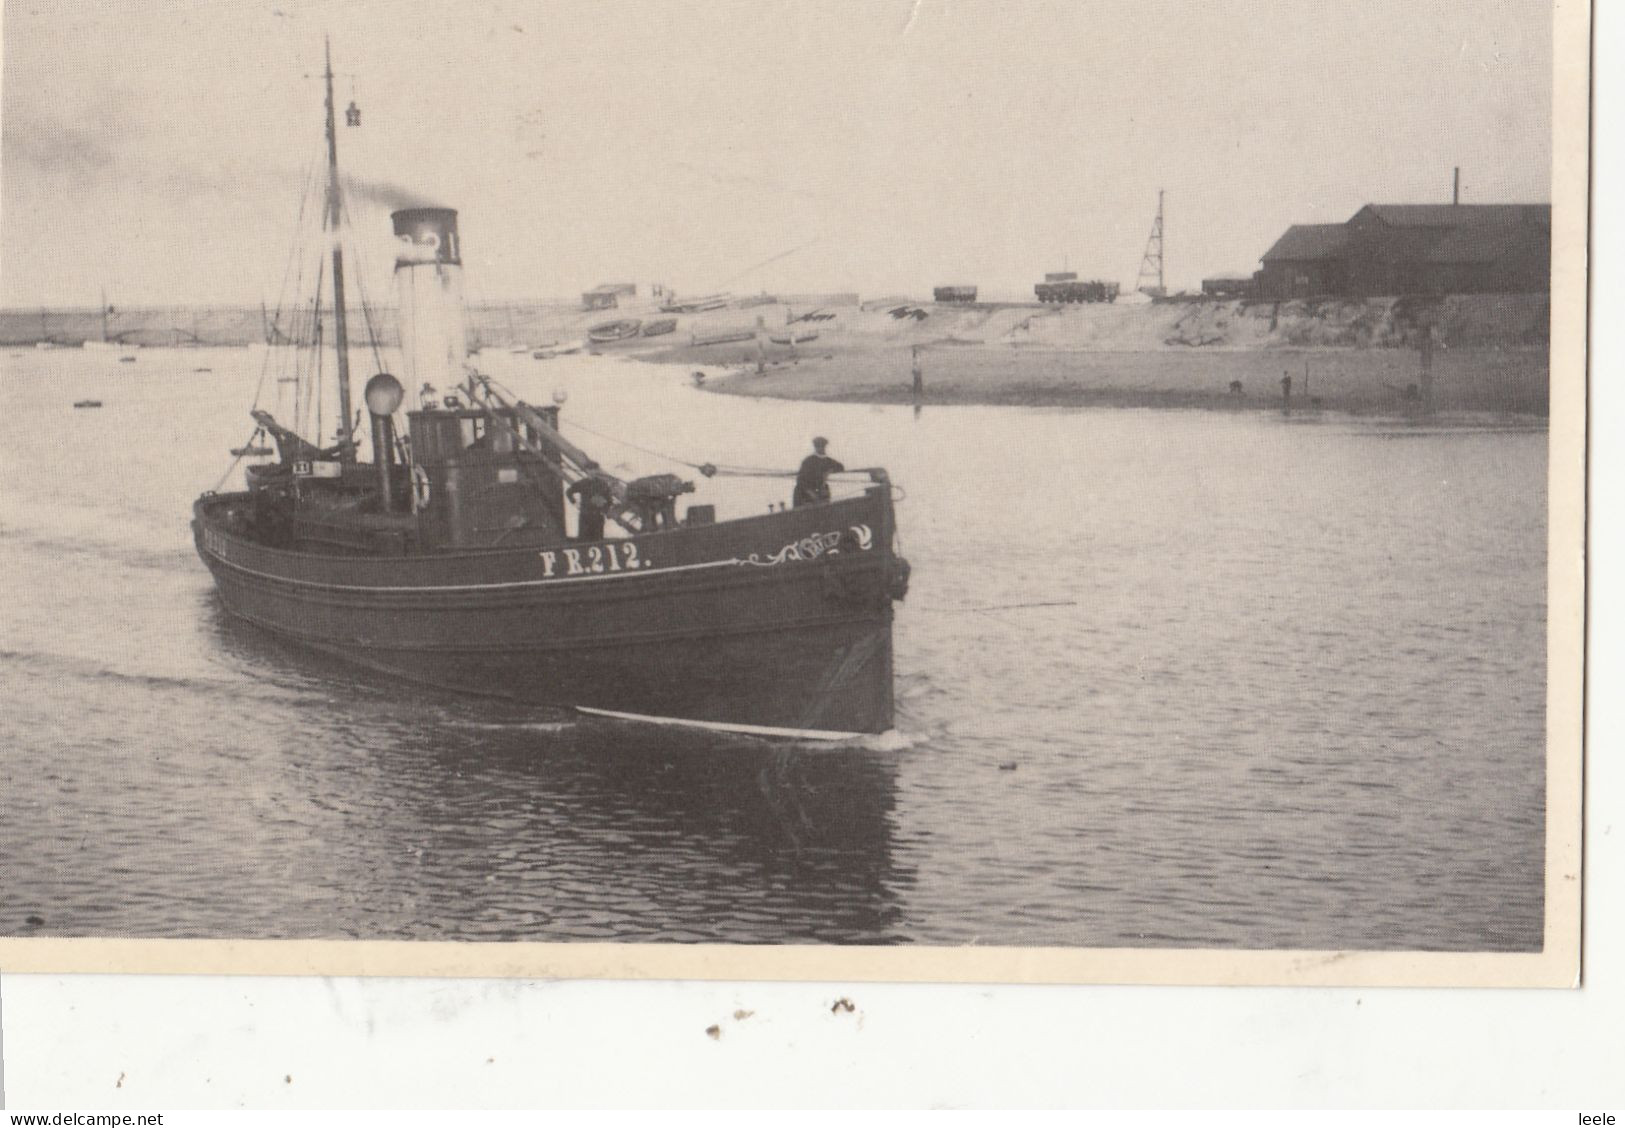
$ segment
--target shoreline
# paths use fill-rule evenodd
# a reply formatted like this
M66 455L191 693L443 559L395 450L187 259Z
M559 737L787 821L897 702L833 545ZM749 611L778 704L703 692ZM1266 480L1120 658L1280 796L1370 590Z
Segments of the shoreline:
M920 349L923 396L913 392L913 353L909 347L860 346L844 343L793 357L784 346L766 350L760 375L755 358L736 350L680 347L641 354L640 361L714 369L721 362L729 372L704 381L706 391L747 397L843 403L1183 409L1226 411L1281 411L1285 405L1281 380L1292 378L1292 411L1407 417L1458 415L1531 420L1549 416L1549 355L1545 348L1466 347L1436 352L1432 368L1433 411L1422 408L1420 360L1415 350L1390 348L1222 349L1105 352L1052 349L939 345Z

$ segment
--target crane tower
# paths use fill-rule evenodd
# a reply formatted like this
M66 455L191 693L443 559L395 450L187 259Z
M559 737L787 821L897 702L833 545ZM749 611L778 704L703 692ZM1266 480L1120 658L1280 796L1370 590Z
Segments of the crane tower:
M1153 297L1162 297L1166 295L1163 251L1164 243L1163 190L1158 191L1158 207L1139 270L1136 285L1138 291Z

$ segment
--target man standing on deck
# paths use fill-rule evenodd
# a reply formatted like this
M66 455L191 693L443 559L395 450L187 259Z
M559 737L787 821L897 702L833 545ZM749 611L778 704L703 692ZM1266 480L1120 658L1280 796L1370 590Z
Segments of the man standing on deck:
M829 441L823 437L815 437L812 441L815 452L804 459L798 472L793 497L793 507L829 501L831 495L827 480L829 474L844 471L844 464L824 454Z
M598 476L596 464L589 464L587 475L570 484L566 491L566 495L577 502L579 508L576 540L581 541L598 541L604 539L605 515L613 502L613 493L608 482Z

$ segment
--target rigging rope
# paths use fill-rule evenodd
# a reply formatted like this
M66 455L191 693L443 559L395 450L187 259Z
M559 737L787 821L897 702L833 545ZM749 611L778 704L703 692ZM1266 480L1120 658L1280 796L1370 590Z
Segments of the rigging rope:
M300 350L308 348L315 339L311 313L314 305L304 302L304 279L310 254L309 234L303 218L316 194L315 163L313 158L307 165L311 172L307 179L300 211L299 245L296 249L297 269L292 297L297 301L290 312L291 331L285 334L278 330L279 335L286 336L290 349L279 352L278 383L288 382L293 384L291 418L296 431L304 428L305 407L304 384L307 373L302 367L308 356ZM319 288L323 261L319 251L316 257L318 271L317 284ZM279 296L278 317L281 316L283 296ZM278 411L282 408L282 399L279 392Z
M307 161L304 169L298 211L281 284L277 296L276 312L269 328L273 331L273 335L280 335L280 325L285 301L289 293L289 277L297 266L294 294L302 283L303 271L303 260L299 252L310 193L310 185L313 174L313 164ZM268 350L263 360L252 404L253 410L260 407L266 375L272 371L275 354ZM267 339L267 346L275 345L275 341ZM262 324L262 337L267 327ZM265 310L262 304L262 319Z
M250 446L261 432L261 428L257 424L255 429L244 443L240 444L238 448L242 453L237 454L210 492L218 492L220 488L232 474L238 465L247 454Z
M796 478L798 470L722 464L709 462L698 463L646 447L594 429L576 421L561 419L559 424L659 459L695 470L707 477ZM831 479L854 482L871 478L869 468L854 468L827 475ZM521 400L513 390L494 378L482 373L480 378L499 389L505 397L515 401Z
M775 254L724 280L720 286L725 288L754 272L762 268L807 248L819 242L823 236L818 236L808 241L790 249Z
M266 336L267 352L261 363L251 407L255 412L261 408L266 377L274 372L277 386L275 394L277 410L282 408L282 374L291 363L295 370L295 398L293 416L297 427L300 410L296 354L292 359L274 347L284 334L281 328L282 318L290 295L289 278L293 277L291 295L296 298L302 289L305 263L301 248L306 236L305 222L312 194L315 162L307 159L302 170L302 186L283 276L278 290L275 310L269 328L263 322L266 311L262 301L262 336ZM263 429L257 425L254 431L239 448L244 452L234 456L214 488L218 490L229 478ZM300 329L297 316L290 342L298 345Z
M348 249L356 265L356 285L370 350L372 354L376 372L386 371L386 367L382 359L378 328L373 309L366 292L367 263L348 208L341 206L340 214L344 233L348 234ZM347 183L354 183L347 175L341 179Z
M696 463L644 447L626 440L597 431L573 420L561 420L561 424L605 440L674 464L684 466L705 473L708 467L713 473L717 471L716 467L708 463Z
M708 478L724 473L724 469L712 463L697 463L654 450L596 430L573 420L560 419L560 424L667 462L696 470ZM487 383L496 387L504 397L517 402L523 401L511 388L482 372L481 378ZM794 472L785 472L773 470L760 470L760 476L793 476Z
M326 262L325 258L320 261L316 288L317 298L313 304L314 344L313 386L311 398L315 411L315 445L319 447L323 445L323 415L322 392L324 370L323 335L323 325L321 314L320 296L325 272Z

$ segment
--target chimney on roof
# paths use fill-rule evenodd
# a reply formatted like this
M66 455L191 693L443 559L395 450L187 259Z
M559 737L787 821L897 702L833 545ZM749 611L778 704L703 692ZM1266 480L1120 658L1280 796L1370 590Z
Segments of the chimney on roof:
M1458 165L1454 170L1453 187L1453 194L1452 205L1459 205L1460 201L1460 169Z

